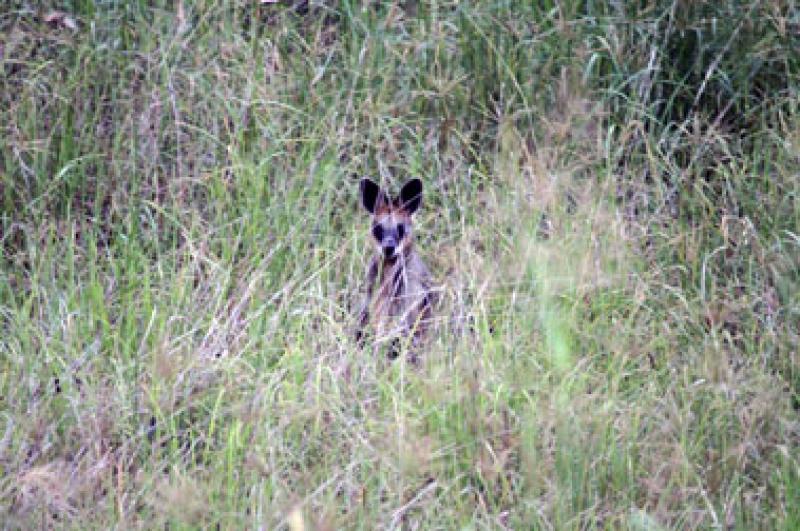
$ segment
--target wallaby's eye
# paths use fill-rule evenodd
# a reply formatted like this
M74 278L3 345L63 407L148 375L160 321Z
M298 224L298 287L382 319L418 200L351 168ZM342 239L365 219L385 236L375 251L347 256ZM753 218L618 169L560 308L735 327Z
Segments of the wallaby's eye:
M397 226L397 236L398 240L402 240L404 236L405 232L404 225L401 224Z
M383 230L381 226L379 225L375 225L372 230L372 232L373 236L376 240L381 241L383 236Z

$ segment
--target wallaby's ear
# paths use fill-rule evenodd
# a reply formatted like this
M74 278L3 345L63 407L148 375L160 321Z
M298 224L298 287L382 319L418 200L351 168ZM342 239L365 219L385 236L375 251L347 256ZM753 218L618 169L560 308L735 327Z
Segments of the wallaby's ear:
M421 180L416 178L407 182L402 188L400 192L400 202L402 207L406 210L408 214L413 214L420 206L422 198L422 184Z
M374 214L379 202L383 200L383 193L378 184L367 178L365 178L360 181L360 197L362 205L370 214Z

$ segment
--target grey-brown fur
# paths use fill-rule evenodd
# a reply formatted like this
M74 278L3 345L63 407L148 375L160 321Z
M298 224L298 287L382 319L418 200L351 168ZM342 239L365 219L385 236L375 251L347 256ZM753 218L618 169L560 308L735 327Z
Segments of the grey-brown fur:
M364 178L360 188L362 205L373 215L372 236L377 248L376 254L371 258L366 275L366 296L359 313L356 336L363 343L367 328L371 326L376 346L388 341L392 343L392 354L396 354L398 340L411 339L415 359L417 350L429 327L433 304L432 277L426 265L414 250L411 217L421 203L422 184L416 179L410 181L403 186L399 197L393 200L372 181Z

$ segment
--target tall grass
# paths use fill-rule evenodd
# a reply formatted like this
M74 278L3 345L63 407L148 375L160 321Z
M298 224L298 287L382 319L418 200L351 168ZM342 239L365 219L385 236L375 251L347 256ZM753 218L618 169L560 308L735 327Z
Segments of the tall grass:
M0 14L0 217L2 249L0 272L0 518L5 527L462 528L796 529L800 523L798 323L800 319L800 114L797 103L800 12L792 2L651 2L634 3L552 2L116 2L8 3ZM394 187L413 174L425 181L425 198L415 226L419 249L442 285L436 330L419 369L369 355L352 341L352 318L369 249L367 225L355 201L358 179L366 174Z

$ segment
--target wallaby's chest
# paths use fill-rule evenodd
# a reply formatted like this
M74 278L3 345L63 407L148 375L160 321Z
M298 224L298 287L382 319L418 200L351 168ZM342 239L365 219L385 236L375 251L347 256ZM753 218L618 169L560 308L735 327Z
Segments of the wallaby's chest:
M398 260L394 263L383 263L378 276L378 286L373 304L373 315L379 327L385 332L396 327L401 329L416 320L416 315L423 310L429 287L429 276L427 271L416 256L411 256L402 263Z

